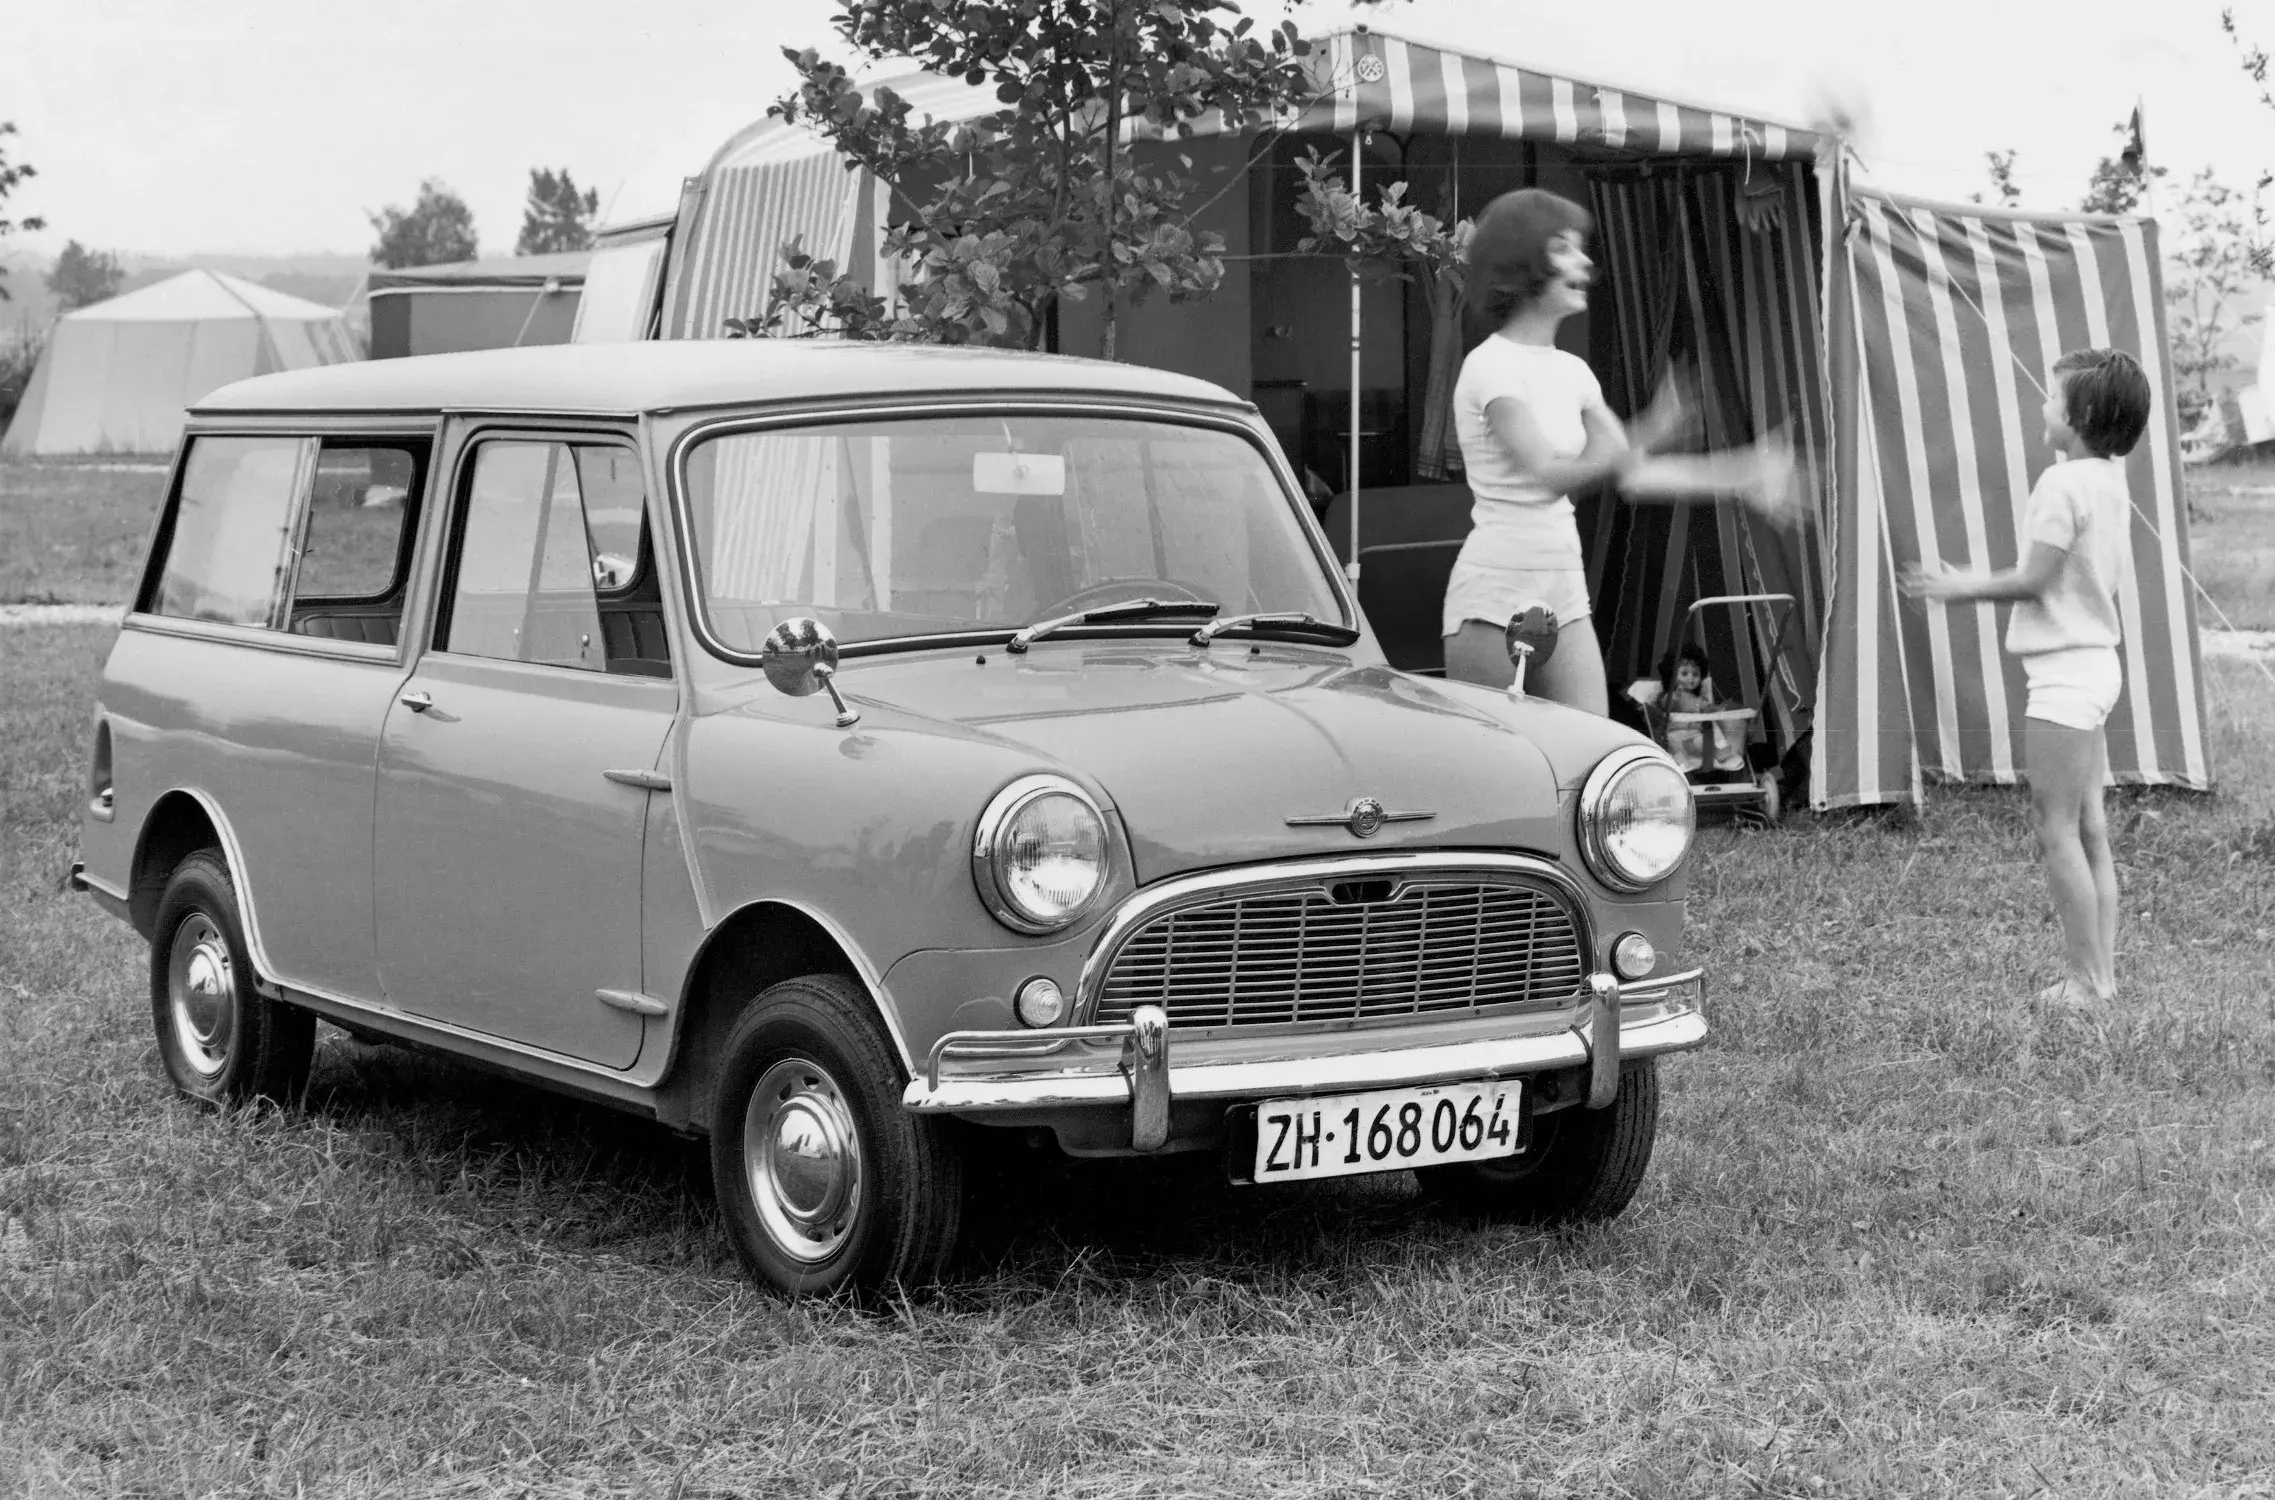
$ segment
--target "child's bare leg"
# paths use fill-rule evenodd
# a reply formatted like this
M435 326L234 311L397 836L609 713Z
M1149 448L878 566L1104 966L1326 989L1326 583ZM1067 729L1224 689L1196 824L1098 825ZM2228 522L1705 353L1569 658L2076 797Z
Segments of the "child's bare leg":
M2047 869L2050 890L2064 933L2066 981L2086 994L2105 998L2108 992L2102 955L2103 924L2096 873L2084 847L2083 825L2088 795L2099 806L2099 732L2074 729L2035 718L2025 719L2025 746L2031 787L2033 824Z
M2115 959L2119 904L2119 891L2105 813L2104 800L2107 777L2106 732L2095 733L2094 758L2080 822L2081 844L2093 876L2096 898L2099 970L2098 994L2113 998L2116 987Z

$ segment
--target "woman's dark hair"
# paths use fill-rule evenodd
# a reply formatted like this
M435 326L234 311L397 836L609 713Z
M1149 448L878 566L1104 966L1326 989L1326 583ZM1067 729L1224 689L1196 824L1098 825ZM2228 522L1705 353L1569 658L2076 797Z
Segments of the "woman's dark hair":
M1538 296L1555 276L1548 259L1549 242L1562 233L1585 235L1592 231L1592 217L1582 206L1558 194L1542 189L1523 189L1498 196L1477 216L1468 249L1470 299L1496 327Z
M2100 457L2119 457L2130 453L2145 430L2152 405L2151 388L2144 372L2133 356L2117 350L2095 348L2066 352L2056 361L2052 373L2065 378L2065 422L2091 452Z

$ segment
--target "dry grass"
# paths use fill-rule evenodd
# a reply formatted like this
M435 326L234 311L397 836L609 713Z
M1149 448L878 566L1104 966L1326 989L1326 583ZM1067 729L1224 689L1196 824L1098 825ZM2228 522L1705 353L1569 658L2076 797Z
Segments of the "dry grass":
M2275 462L2244 465L2220 465L2191 469L2188 478L2190 505L2202 518L2191 522L2193 568L2204 587L2212 594L2236 629L2275 629ZM2208 610L2203 612L2203 624L2218 624L2218 617Z
M2275 688L2240 662L2210 662L2220 797L2128 796L2114 801L2125 890L2124 1013L2099 1025L2034 1016L2019 998L2050 973L2056 941L2016 797L1992 791L1941 793L1923 815L1799 820L1772 836L1711 832L1702 851L1695 931L1715 976L1713 1045L1669 1064L1661 1151L1641 1199L1609 1228L1547 1235L1435 1219L1401 1179L1260 1191L1224 1187L1202 1161L1102 1168L994 1157L959 1284L882 1316L776 1303L734 1274L695 1149L648 1125L328 1031L305 1109L208 1116L171 1098L156 1069L136 940L57 882L71 855L86 704L106 633L81 626L0 633L0 1049L0 1490L46 1494L1105 1496L2269 1495L2275 1482L2275 1088Z
M0 603L124 603L138 582L143 554L165 492L167 475L157 459L94 462L0 463Z

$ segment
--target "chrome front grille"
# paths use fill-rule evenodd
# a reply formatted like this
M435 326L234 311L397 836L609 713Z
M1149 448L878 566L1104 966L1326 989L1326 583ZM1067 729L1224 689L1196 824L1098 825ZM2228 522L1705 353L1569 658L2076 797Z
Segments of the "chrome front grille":
M1467 1011L1489 1006L1567 1003L1584 992L1586 967L1579 925L1564 900L1544 883L1515 878L1480 879L1474 871L1427 876L1292 883L1215 894L1191 904L1176 904L1138 923L1110 957L1092 1019L1101 1023L1126 1020L1137 1005L1160 1005L1175 1027L1201 1028L1383 1019Z

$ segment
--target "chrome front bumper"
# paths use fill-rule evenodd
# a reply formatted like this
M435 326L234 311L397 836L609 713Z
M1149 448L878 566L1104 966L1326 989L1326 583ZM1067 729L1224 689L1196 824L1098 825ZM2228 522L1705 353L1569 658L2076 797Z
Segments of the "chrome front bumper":
M1696 1047L1705 1040L1702 970L1622 984L1605 973L1591 976L1589 1000L1569 1010L1519 1018L1437 1022L1388 1030L1198 1039L1173 1046L1165 1015L1158 1007L1140 1006L1129 1022L1045 1030L954 1032L934 1044L924 1073L904 1091L904 1107L914 1112L970 1115L1084 1107L1131 1107L1133 1150L1157 1150L1166 1139L1171 1101L1238 1101L1505 1077L1587 1065L1589 1107L1606 1107L1617 1094L1621 1061Z

